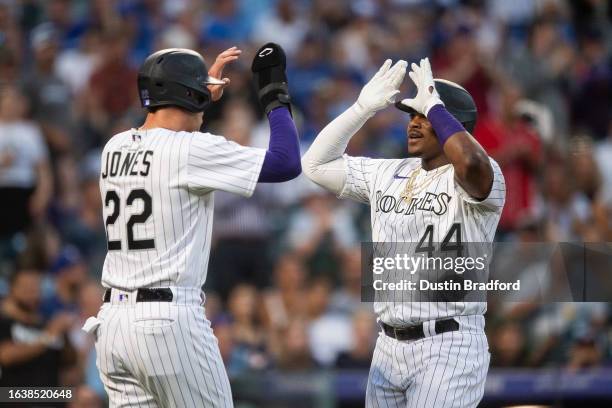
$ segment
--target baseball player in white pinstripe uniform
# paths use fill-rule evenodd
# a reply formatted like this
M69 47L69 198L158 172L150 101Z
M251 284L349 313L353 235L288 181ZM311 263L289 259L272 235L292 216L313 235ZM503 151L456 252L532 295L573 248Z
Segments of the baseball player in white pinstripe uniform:
M138 85L142 104L148 111L144 126L116 134L103 149L100 181L108 245L108 252L103 269L102 284L106 289L103 306L97 317L89 317L83 329L96 335L97 365L112 407L233 407L230 386L216 340L204 312L204 297L201 289L205 281L211 241L214 191L220 190L250 197L258 182L281 182L295 177L301 172L297 132L291 116L285 74L286 61L282 49L275 44L268 44L258 51L252 66L261 102L271 125L269 150L241 146L220 136L199 132L205 108L212 101L219 99L228 79L220 80L224 65L238 58L241 51L233 47L220 54L208 73L201 55L186 49L164 49L149 56L139 72Z
M371 204L372 241L380 243L406 242L424 244L450 242L455 243L492 243L505 198L505 184L499 167L470 134L476 121L476 107L469 93L458 85L448 81L434 80L428 59L423 59L419 65L413 63L410 75L417 87L416 97L396 103L397 107L412 114L407 130L409 158L389 160L347 156L344 152L350 139L372 115L394 102L405 74L408 63L400 60L393 67L388 59L361 92L357 102L322 130L302 160L303 172L312 180L343 198ZM366 407L475 407L482 398L490 356L483 325L486 303L482 302L408 302L375 302L374 306L381 328L372 363L366 393Z

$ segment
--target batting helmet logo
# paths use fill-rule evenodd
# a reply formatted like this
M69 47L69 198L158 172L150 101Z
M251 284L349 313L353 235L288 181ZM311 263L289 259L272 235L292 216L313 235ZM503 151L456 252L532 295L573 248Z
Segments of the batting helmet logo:
M257 55L260 57L264 57L271 54L273 51L273 49L268 47L266 48L265 48Z

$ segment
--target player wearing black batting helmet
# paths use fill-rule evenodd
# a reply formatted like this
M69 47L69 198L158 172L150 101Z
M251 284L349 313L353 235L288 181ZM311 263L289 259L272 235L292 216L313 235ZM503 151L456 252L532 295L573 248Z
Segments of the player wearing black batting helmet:
M451 81L443 79L434 79L435 87L439 94L441 99L449 113L455 117L465 128L468 132L472 133L477 119L477 108L473 98L465 88ZM417 113L414 109L406 105L400 100L395 103L396 108L408 113L413 114Z
M477 111L473 98L464 88L449 81L434 78L428 58L423 58L419 64L413 63L409 75L416 86L416 95L396 102L408 63L400 60L394 66L389 59L362 89L356 102L322 130L302 158L302 166L306 176L335 195L370 205L371 230L374 253L386 253L378 260L392 260L397 255L420 257L426 252L429 259L449 259L435 254L438 247L444 255L456 250L457 257L472 256L486 258L505 202L505 182L500 168L471 134L476 123ZM407 408L442 407L475 408L482 398L489 362L487 338L484 331L486 296L475 301L466 300L467 290L460 284L440 297L436 289L420 288L432 278L440 283L440 271L428 266L416 266L410 272L414 288L398 288L394 266L386 271L394 273L372 276L371 297L380 328L367 385L365 407ZM408 157L387 159L349 156L345 151L351 137L363 127L367 120L393 103L398 108L411 114L406 127ZM451 270L455 282L460 281L461 270ZM482 279L487 279L485 265Z
M278 183L295 178L300 174L300 147L297 129L290 113L285 54L278 44L268 43L257 52L252 65L255 82L270 128L268 149L245 146L201 129L207 105L220 99L231 79L223 76L224 66L238 59L242 52L236 45L219 53L209 68L196 51L175 48L155 52L144 61L138 76L138 88L142 106L147 110L143 125L117 133L108 140L101 155L100 189L108 250L102 272L102 284L105 288L104 305L97 315L87 319L82 329L96 337L97 366L111 407L153 406L158 407L233 407L231 387L215 337L205 313L203 287L207 277L214 213L214 194L218 191L250 198L259 183Z
M166 106L174 106L182 108L190 112L203 112L212 99L207 85L225 85L225 81L213 77L208 74L208 69L203 58L199 53L188 49L172 48L158 51L152 54L145 60L138 73L138 88L142 107L151 108Z

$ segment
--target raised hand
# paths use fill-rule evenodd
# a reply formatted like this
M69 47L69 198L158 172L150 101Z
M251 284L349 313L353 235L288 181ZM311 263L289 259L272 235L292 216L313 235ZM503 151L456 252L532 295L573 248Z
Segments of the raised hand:
M238 59L242 51L235 46L234 46L222 52L216 57L215 61L208 71L209 76L220 79L222 78L224 68L228 64ZM224 78L221 80L225 83L221 85L208 85L207 87L211 93L211 97L214 102L220 99L224 90L230 83L230 78Z
M367 114L372 114L394 103L396 97L399 93L399 88L404 78L406 72L407 62L403 60L399 60L391 67L392 61L388 58L376 73L371 79L363 88L359 96L357 103L361 108L365 110Z
M430 63L428 58L421 59L419 66L414 63L411 65L412 71L408 74L417 87L417 93L414 98L403 99L400 104L413 109L418 112L426 116L431 108L435 105L440 104L444 105L436 89Z

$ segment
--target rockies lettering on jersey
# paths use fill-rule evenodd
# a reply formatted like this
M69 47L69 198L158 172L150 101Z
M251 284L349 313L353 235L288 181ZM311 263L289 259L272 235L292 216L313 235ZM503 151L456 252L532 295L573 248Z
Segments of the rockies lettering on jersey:
M448 209L448 204L452 197L446 193L441 193L439 194L428 192L422 197L413 197L408 205L401 197L395 197L391 195L383 195L382 189L376 192L376 212L380 211L383 212L388 213L392 211L398 214L410 215L414 215L416 210L425 211L430 211L437 215L443 215Z

